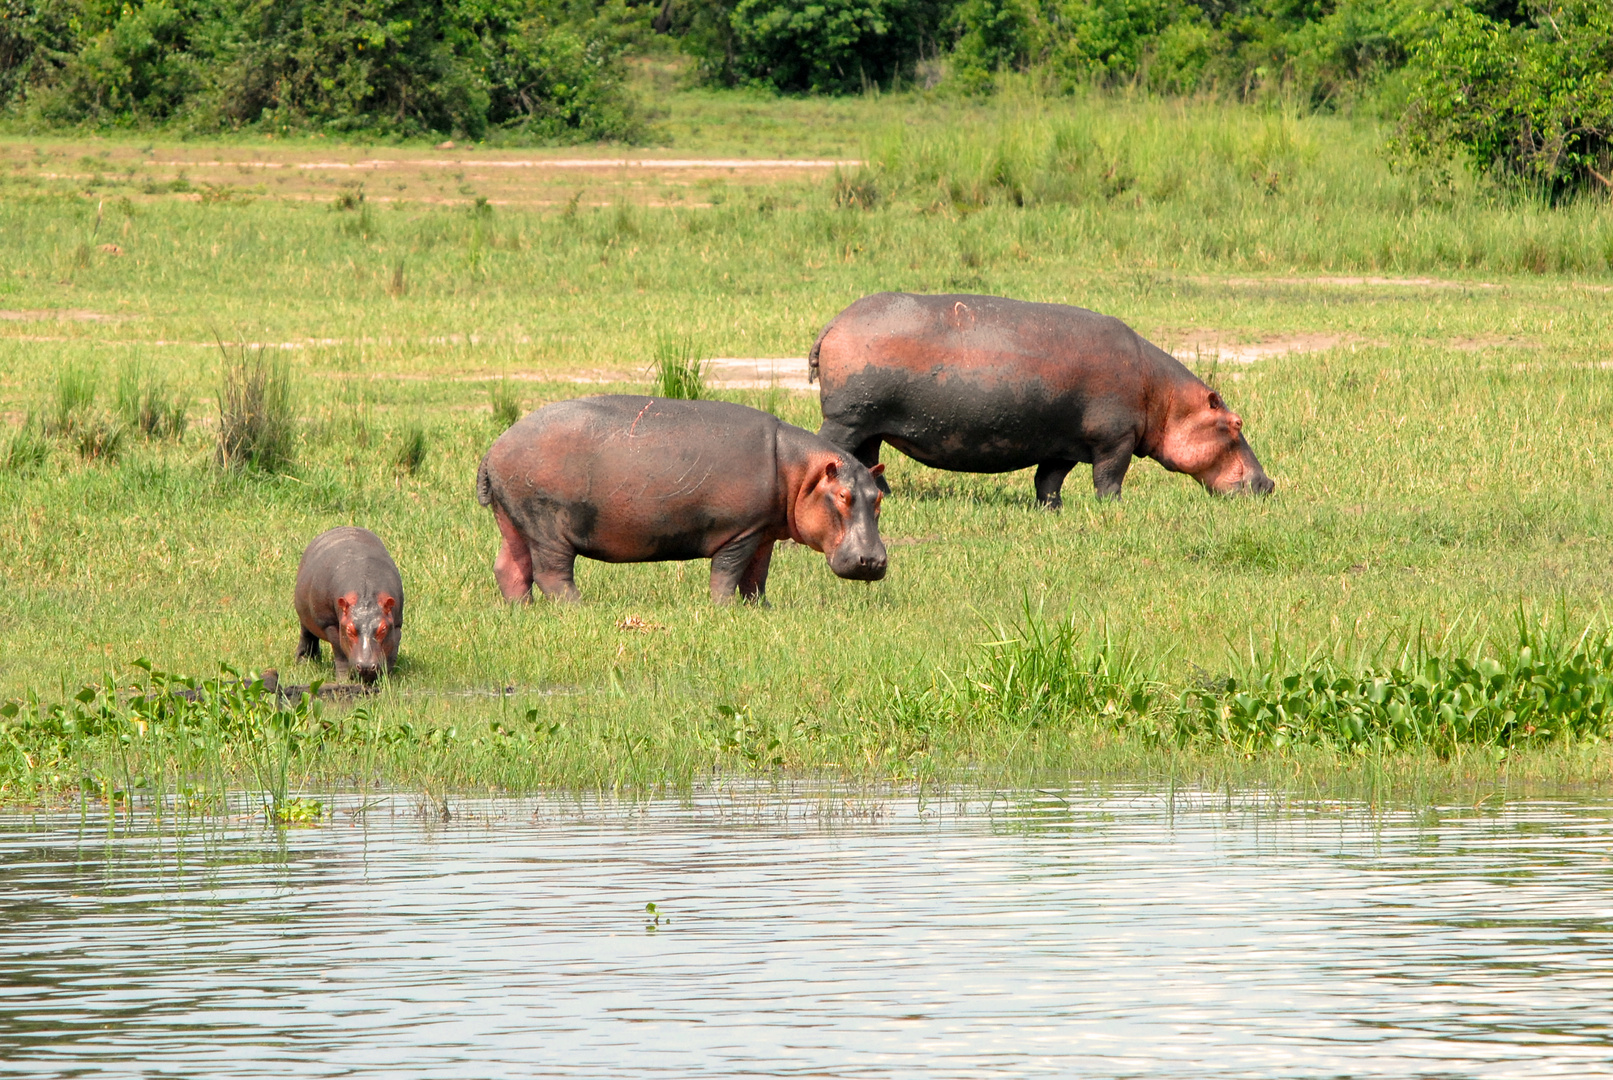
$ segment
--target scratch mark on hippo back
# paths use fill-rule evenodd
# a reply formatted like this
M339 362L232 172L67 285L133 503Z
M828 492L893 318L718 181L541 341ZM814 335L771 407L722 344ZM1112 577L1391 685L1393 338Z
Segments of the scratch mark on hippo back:
M636 429L637 424L654 403L654 399L650 398L639 412L630 426L627 437L632 438Z

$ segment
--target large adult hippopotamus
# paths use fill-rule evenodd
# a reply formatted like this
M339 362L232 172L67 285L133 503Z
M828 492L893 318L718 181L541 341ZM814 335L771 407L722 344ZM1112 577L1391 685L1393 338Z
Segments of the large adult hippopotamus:
M789 538L826 554L831 570L842 578L879 581L887 571L887 554L876 527L882 497L873 471L825 440L762 411L727 402L674 400L640 396L599 396L551 404L528 415L497 439L481 463L476 484L479 502L493 509L503 540L493 571L506 600L529 599L533 583L549 598L576 599L573 565L578 555L609 562L711 559L710 591L713 601L762 600L774 543Z
M926 465L944 470L995 473L1036 466L1035 487L1040 503L1057 509L1064 478L1077 463L1091 463L1097 495L1118 497L1132 456L1151 457L1169 470L1190 474L1210 491L1270 493L1274 487L1242 434L1242 419L1228 409L1221 397L1173 357L1145 340L1119 320L1081 308L985 296L882 293L860 299L836 316L820 334L809 355L809 378L821 381L822 435L872 467L884 441Z

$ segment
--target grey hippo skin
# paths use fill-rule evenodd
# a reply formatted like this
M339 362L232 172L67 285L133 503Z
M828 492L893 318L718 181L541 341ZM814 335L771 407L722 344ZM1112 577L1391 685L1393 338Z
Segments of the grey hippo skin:
M578 555L613 563L711 559L710 591L713 601L762 600L774 544L788 538L826 554L832 572L846 579L877 580L886 574L887 555L876 525L882 496L871 471L827 441L759 410L720 401L688 401L635 396L601 396L555 403L533 412L507 430L487 452L477 477L478 500L493 509L503 541L493 569L504 598L513 601L529 599L533 583L550 598L577 599L573 565Z
M1118 497L1133 455L1152 458L1171 471L1190 474L1212 493L1270 493L1274 488L1242 433L1242 421L1218 395L1173 357L1146 341L1119 320L1081 308L984 296L881 293L857 301L834 318L816 340L809 358L809 377L820 381L823 425L818 433L872 467L884 442L930 467L953 471L995 473L1036 466L1035 489L1042 505L1057 509L1065 476L1078 463L1092 463L1094 487L1099 497Z
M399 570L379 537L364 528L345 526L326 531L310 541L299 564L293 603L302 628L297 659L319 659L321 640L331 643L337 678L345 678L350 671L366 683L375 681L383 668L390 674L395 664L404 621L404 594Z

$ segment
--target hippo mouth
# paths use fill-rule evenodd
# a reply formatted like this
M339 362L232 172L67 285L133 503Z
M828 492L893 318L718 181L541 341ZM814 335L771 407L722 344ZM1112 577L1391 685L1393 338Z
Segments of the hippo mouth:
M841 579L867 581L879 581L885 577L888 569L888 558L882 553L878 555L864 555L842 561L830 560L831 570Z

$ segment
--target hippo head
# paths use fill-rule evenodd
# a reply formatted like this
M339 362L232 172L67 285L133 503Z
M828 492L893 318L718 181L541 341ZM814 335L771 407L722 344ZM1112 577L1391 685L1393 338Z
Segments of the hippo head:
M386 665L390 637L397 632L395 614L397 603L395 598L385 593L361 599L357 592L337 597L338 629L342 650L353 673L365 683L373 683Z
M1243 435L1241 418L1230 410L1217 392L1199 383L1173 395L1172 407L1154 457L1168 469L1193 475L1207 490L1217 494L1250 493L1264 495L1273 492L1275 484L1266 474Z
M854 459L826 454L824 462L811 471L796 497L791 516L793 538L826 555L830 568L838 577L876 582L886 576L888 555L878 532L878 518L883 495L875 482L885 469L881 463L870 470Z

